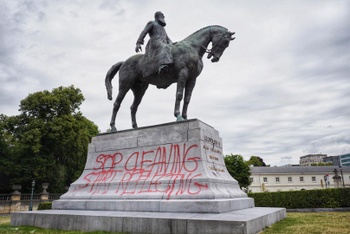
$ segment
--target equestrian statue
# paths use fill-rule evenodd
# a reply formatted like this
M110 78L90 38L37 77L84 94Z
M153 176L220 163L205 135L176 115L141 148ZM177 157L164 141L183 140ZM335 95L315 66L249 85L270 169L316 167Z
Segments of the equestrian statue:
M234 33L221 26L215 25L205 27L195 32L183 40L175 43L170 40L164 28L166 25L163 12L156 12L154 21L149 21L137 40L135 52L139 52L142 50L141 45L143 45L145 36L148 34L150 38L146 46L145 54L137 54L132 56L125 61L119 62L113 65L108 71L105 79L105 83L109 100L112 100L112 80L119 70L119 91L114 104L112 116L110 124L112 133L116 131L115 122L117 113L125 96L130 89L133 91L134 99L131 108L132 127L137 129L136 114L139 105L149 85L150 84L165 89L174 83L177 83L176 96L174 114L178 121L187 119L187 111L193 89L197 79L203 68L203 64L202 57L208 52L207 58L214 62L218 62L224 51L229 45L231 40L234 40ZM180 113L180 103L184 98L182 113ZM207 48L210 43L212 44L211 50Z

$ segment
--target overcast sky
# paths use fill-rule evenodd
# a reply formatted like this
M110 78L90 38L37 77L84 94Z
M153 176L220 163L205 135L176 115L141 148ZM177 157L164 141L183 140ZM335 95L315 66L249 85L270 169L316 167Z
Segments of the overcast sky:
M197 81L188 110L188 117L198 119L216 128L223 139L224 154L242 154L246 160L253 154L262 157L267 164L278 165L289 163L298 163L299 157L307 154L322 153L331 156L350 152L350 1L272 1L192 0L172 1L102 0L98 1L70 0L51 1L47 0L0 0L0 113L7 115L18 115L19 102L31 93L71 85L81 89L85 99L81 107L82 114L99 126L101 133L108 129L113 103L107 99L104 83L105 74L114 63L125 60L134 53L136 40L148 21L152 20L155 12L161 10L165 15L167 32L172 41L180 41L200 28L211 25L221 25L236 33L236 37L218 63L212 63L204 57L204 68ZM138 110L138 126L146 126L175 121L173 114L175 95L175 84L164 91L150 86ZM131 91L122 104L117 120L117 129L131 129L130 110L132 95ZM118 87L117 76L113 81L115 94Z

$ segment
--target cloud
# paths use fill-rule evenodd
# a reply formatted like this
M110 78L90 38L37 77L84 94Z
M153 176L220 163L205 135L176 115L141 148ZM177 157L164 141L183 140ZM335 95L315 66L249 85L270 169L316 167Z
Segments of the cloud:
M348 52L350 47L350 27L348 23L350 8L348 1L303 1L279 2L266 0L257 2L223 1L182 1L150 1L145 4L138 1L69 1L8 1L0 3L0 91L1 114L16 115L20 101L30 93L72 84L81 89L86 99L81 108L83 114L98 125L101 131L108 129L113 103L107 100L104 82L105 73L116 62L123 61L133 54L136 40L146 23L153 18L154 12L160 10L165 14L167 22L166 30L173 41L180 41L200 28L210 25L221 25L236 33L236 37L218 63L214 64L203 57L204 68L197 81L188 112L190 118L197 118L218 129L224 142L224 153L242 154L247 160L251 155L259 155L269 164L280 164L281 157L292 157L292 162L298 162L300 156L310 153L325 153L333 155L349 152L350 122L349 95L350 56ZM166 90L149 87L138 110L139 127L174 121L173 113L176 88L174 84ZM130 107L133 98L131 91L123 102L117 118L117 126L120 130L131 128ZM118 87L118 76L113 81L115 97Z

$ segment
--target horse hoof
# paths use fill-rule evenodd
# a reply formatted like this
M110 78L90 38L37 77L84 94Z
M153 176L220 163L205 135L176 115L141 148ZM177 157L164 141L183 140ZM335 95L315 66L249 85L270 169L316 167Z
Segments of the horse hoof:
M185 120L182 116L178 116L177 119L177 121L184 121Z
M111 132L112 133L117 132L117 130L115 126L111 127L110 133Z

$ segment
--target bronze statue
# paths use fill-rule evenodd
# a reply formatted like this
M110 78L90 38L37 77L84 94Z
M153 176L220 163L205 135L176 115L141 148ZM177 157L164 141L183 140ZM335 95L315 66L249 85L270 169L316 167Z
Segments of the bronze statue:
M173 65L169 67L169 71L162 74L154 73L147 77L143 77L143 68L146 55L140 54L132 56L125 61L116 63L108 71L105 79L105 83L109 100L112 100L112 85L111 81L119 70L119 92L115 101L111 120L110 124L112 131L116 131L115 124L116 115L127 92L131 89L134 95L134 100L131 107L132 128L137 128L136 113L139 105L147 89L149 84L155 85L159 88L167 88L173 83L177 83L176 98L174 112L175 117L179 120L187 119L187 110L191 97L192 91L196 83L196 79L202 71L203 65L202 58L205 53L208 53L207 58L214 62L218 62L224 51L228 47L231 40L236 39L231 36L235 33L229 32L226 28L219 26L208 26L197 31L178 43L172 45L171 49L173 60ZM180 102L184 99L182 114L180 114ZM209 51L207 48L211 41L212 47Z
M146 50L143 59L143 76L147 77L156 72L160 73L168 70L168 66L172 64L173 60L171 52L171 46L172 42L168 36L164 28L166 26L164 14L159 11L155 13L155 20L148 22L146 26L140 35L137 41L135 50L138 54L138 52L142 51L141 47L144 43L144 39L147 34L151 37L146 46Z

